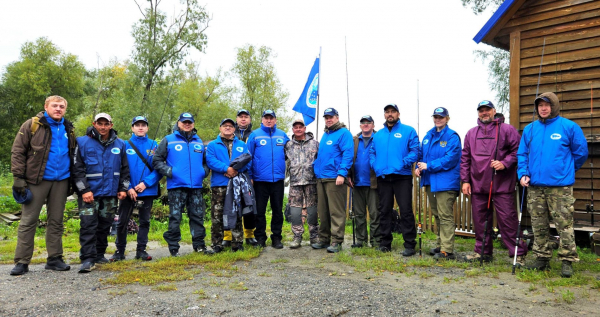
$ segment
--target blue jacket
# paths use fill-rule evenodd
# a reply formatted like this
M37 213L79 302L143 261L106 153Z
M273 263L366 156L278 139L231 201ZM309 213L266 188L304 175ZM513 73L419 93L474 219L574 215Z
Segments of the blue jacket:
M461 141L459 135L447 126L439 133L435 127L427 132L421 144L421 149L419 153L419 162L423 162L427 164L427 169L421 172L421 186L431 185L431 192L452 191L460 191L460 170L461 148Z
M146 189L137 195L140 197L151 196L158 196L158 183L162 176L159 172L155 170L151 171L143 162L128 142L126 142L126 150L130 171L131 180L129 189L133 188L141 182L145 183ZM141 137L133 135L130 139L138 149L150 165L152 167L152 161L157 144L154 140L150 140L147 136Z
M342 123L340 128L334 131L328 130L324 133L320 142L317 158L313 164L315 176L319 179L334 179L338 176L347 177L350 169L353 163L354 150L353 137L347 128Z
M587 142L581 128L571 120L559 116L543 121L537 120L526 126L523 132L517 154L518 162L518 176L519 180L524 176L530 176L530 185L539 186L549 186L553 187L574 185L575 179L575 173L586 161L588 154Z
M289 139L285 132L276 128L276 124L273 128L269 128L261 124L261 128L253 131L247 141L248 150L252 156L252 167L249 174L254 181L271 182L276 182L284 179L286 169L284 148Z
M369 160L370 150L373 144L372 139L376 133L373 133L371 137L365 148L365 145L362 133L358 137L358 145L356 151L356 156L354 166L354 186L371 186L371 168Z
M182 188L202 188L203 180L209 172L204 169L205 161L205 147L202 141L194 129L189 139L185 137L185 133L181 131L176 127L175 132L165 137L159 144L152 163L155 170L167 177L167 189Z
M230 179L224 175L233 160L243 154L249 152L245 143L234 136L234 140L232 145L231 158L226 146L223 142L219 134L217 138L208 144L206 150L206 160L208 167L212 170L211 177L211 187L223 186L227 186ZM245 167L237 171L243 173L248 171L251 165L250 161Z
M80 195L91 191L95 197L116 197L118 192L126 192L130 185L130 178L125 142L118 138L115 130L110 130L110 135L108 140L104 144L100 142L101 136L94 128L88 128L87 136L77 137L77 148L75 152L73 178L76 188Z
M402 124L400 120L392 127L391 133L389 130L385 122L384 127L375 134L373 140L373 144L370 151L370 164L378 177L395 174L398 175L412 175L412 164L417 161L419 153L419 139L415 129L407 125Z
M43 177L44 180L53 181L59 181L70 177L69 139L64 124L64 118L61 118L60 122L57 122L48 116L47 112L43 112L51 131L51 144L50 144L48 157Z

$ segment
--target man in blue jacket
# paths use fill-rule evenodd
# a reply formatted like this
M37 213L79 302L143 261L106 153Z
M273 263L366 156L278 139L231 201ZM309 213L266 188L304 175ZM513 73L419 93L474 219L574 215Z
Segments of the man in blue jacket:
M251 163L238 171L229 165L233 160L243 154L248 152L246 144L235 136L235 122L231 119L227 118L222 120L220 127L220 133L217 138L208 144L206 157L207 165L212 170L211 179L211 216L212 222L211 232L212 248L215 254L223 250L222 244L224 236L223 215L223 211L229 180L234 177L239 173L247 172ZM228 230L232 235L232 251L239 251L243 250L243 242L242 221L238 221L234 230Z
M319 232L319 242L311 245L315 249L327 248L327 252L334 253L341 252L345 231L347 192L346 179L352 166L353 154L353 142L352 135L342 122L339 122L339 116L337 110L333 108L327 108L324 112L324 116L326 128L319 145L317 159L313 162L315 176L317 177L317 204L320 221Z
M560 105L558 97L553 93L547 91L534 100L534 107L539 119L525 127L521 139L517 155L518 161L518 176L522 186L528 187L527 207L530 213L534 236L533 252L537 258L533 265L528 266L529 269L550 270L550 261L553 251L549 242L549 215L550 213L560 237L560 242L557 259L562 260L562 277L571 277L573 273L572 262L578 262L579 258L577 253L573 225L573 216L575 199L573 195L573 185L575 181L575 172L581 168L588 156L587 142L581 128L576 123L560 116Z
M179 256L179 242L181 238L180 225L184 207L186 208L189 218L193 248L195 252L208 253L204 240L206 236L204 222L205 205L202 194L202 183L209 171L205 164L205 148L202 141L196 133L194 117L190 113L184 112L180 116L172 134L165 136L158 146L152 164L154 169L167 178L168 197L170 210L168 231L162 234L168 245L171 256L175 257Z
M370 163L376 175L380 202L380 245L378 249L383 252L390 252L393 238L392 233L392 218L395 197L400 209L400 222L401 230L404 240L404 247L403 256L411 256L415 254L416 236L415 218L412 209L412 164L417 161L419 150L419 139L415 129L407 125L402 124L399 118L400 114L397 105L389 104L384 107L384 116L386 121L383 128L376 133L372 140L373 144L370 153Z
M111 262L125 259L125 250L127 242L127 226L132 214L133 208L137 208L139 216L139 230L137 234L137 245L135 258L147 261L153 259L146 251L150 221L150 217L154 199L158 196L158 185L161 175L151 167L153 157L157 144L154 140L150 140L147 136L148 128L148 121L146 117L142 116L136 116L132 121L132 136L126 144L126 150L131 179L126 198L122 200L119 209L119 221L117 226L116 251L110 260Z
M284 194L285 162L284 148L289 139L285 132L276 128L277 118L273 110L264 110L262 117L262 123L260 129L254 130L248 138L247 142L248 150L253 157L252 161L251 176L256 193L256 198L257 210L255 236L260 246L265 247L267 238L266 233L266 218L265 216L267 204L270 200L272 212L271 227L271 240L273 248L280 249L284 248L282 242L281 244L283 219L282 207Z
M104 257L108 244L107 237L114 218L114 214L117 210L118 200L123 200L130 185L130 176L125 142L117 137L117 132L112 129L113 125L111 116L105 113L99 113L95 118L92 127L88 128L86 136L77 138L77 147L75 151L73 181L79 194L80 242L81 246L80 257L82 264L78 273L87 273L94 269L96 263L106 263L109 261Z

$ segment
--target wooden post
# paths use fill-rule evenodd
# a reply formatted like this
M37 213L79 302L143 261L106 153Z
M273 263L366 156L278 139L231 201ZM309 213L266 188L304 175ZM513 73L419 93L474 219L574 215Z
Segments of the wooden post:
M510 124L518 130L520 130L520 65L521 67L520 56L521 37L520 31L515 31L510 34L510 63L509 86L510 121Z

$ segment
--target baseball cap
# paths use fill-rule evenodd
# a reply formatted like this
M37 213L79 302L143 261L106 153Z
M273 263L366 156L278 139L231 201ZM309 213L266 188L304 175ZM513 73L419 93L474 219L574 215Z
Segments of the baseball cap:
M224 123L229 122L235 127L236 124L235 121L229 118L226 118L222 120L220 124L220 126L223 126Z
M293 121L292 126L293 126L298 123L303 124L301 125L305 126L304 120L302 119L297 119Z
M97 119L103 118L109 121L110 122L112 122L112 119L110 115L106 113L100 113L96 115L94 119L94 122L96 122L99 120Z
M266 117L264 116L269 115L273 117L274 118L276 118L276 115L274 111L272 110L265 110L262 115L262 117Z
M549 98L545 96L540 96L536 98L534 102L534 104L536 107L541 100L542 102L542 100L551 104L551 102Z
M248 110L244 109L240 109L237 113L237 117L238 116L241 114L246 114L250 116L250 114Z
M395 109L395 110L399 112L399 109L397 105L395 104L389 104L384 107L384 111L389 107L391 107Z
M449 113L447 109L443 107L439 107L435 109L432 115L433 116L437 115L438 116L446 117L449 116Z
M25 189L24 193L21 193L14 189L13 190L13 197L15 201L19 204L25 205L29 204L32 200L32 194L29 188L25 188Z
M478 110L482 107L488 107L494 109L496 109L495 108L494 104L490 101L486 100L479 102L477 109Z
M191 121L193 123L195 122L193 117L194 116L189 113L185 112L181 114L178 121L182 122L187 121Z
M369 115L367 115L363 116L360 120L361 124L363 121L367 121L372 123L374 122L373 118Z
M133 118L132 121L131 125L133 126L136 123L140 121L142 121L146 123L147 125L148 123L148 121L146 117L142 116L137 116Z
M339 115L337 110L333 108L328 108L326 109L325 109L323 117L324 116L330 115L329 116Z

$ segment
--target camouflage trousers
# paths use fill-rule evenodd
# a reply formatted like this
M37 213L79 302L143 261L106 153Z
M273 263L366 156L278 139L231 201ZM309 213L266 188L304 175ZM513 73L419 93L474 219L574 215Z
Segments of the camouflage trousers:
M224 237L223 230L223 211L227 188L226 186L221 186L217 187L211 187L211 239L212 247L221 245ZM243 238L242 221L237 221L235 229L231 230L233 242L243 242Z
M560 242L558 252L558 256L559 260L565 260L574 262L578 262L579 258L577 253L574 233L573 222L574 203L573 190L572 186L558 187L545 187L529 186L528 191L527 204L531 219L534 235L533 253L539 258L551 259L553 251L549 239L550 224L549 219L551 216L560 237Z
M318 237L318 232L319 228L318 224L317 203L317 195L316 184L307 184L309 185L290 186L288 197L288 203L290 206L290 215L291 229L295 239L301 239L304 232L304 225L307 221L311 241L316 241Z
M108 242L107 238L110 232L110 228L113 222L115 213L118 205L118 199L115 197L94 197L94 201L90 204L83 202L80 194L78 198L80 226L80 260L83 262L103 257L108 246Z
M162 236L168 244L170 251L179 250L179 242L181 238L180 224L182 219L182 213L185 206L188 215L193 248L197 248L205 246L204 240L206 235L204 225L205 204L202 195L202 188L174 188L168 190L168 196L170 212L168 230Z

